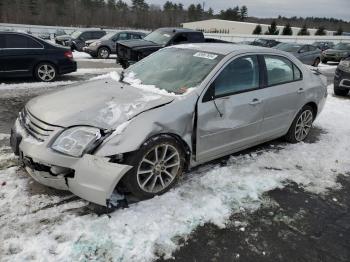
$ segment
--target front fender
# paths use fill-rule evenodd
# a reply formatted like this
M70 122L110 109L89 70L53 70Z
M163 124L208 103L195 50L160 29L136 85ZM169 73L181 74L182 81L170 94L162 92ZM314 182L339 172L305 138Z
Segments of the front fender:
M118 133L108 138L99 148L94 155L103 156L109 156L121 153L131 152L139 149L143 143L153 136L160 134L173 134L179 137L187 144L188 148L192 151L192 141L194 112L197 96L195 95L191 95L183 99L177 99L171 103L142 113L130 120L123 131L119 135Z

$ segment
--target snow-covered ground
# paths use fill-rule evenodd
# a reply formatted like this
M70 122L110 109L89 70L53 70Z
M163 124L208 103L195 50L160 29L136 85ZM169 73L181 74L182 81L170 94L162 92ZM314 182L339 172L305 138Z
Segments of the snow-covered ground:
M217 164L205 165L196 170L186 174L175 189L161 196L131 205L128 209L116 211L109 216L105 215L100 216L82 211L88 203L68 195L61 196L53 191L41 193L32 193L32 186L40 187L18 167L13 165L14 157L6 147L0 149L0 202L0 257L2 261L88 261L150 261L161 255L169 257L174 250L179 247L179 239L186 239L197 226L210 222L224 228L230 215L237 212L257 210L264 201L268 201L263 193L276 188L282 188L292 180L308 191L326 195L329 188L337 189L340 185L336 182L337 174L350 171L349 153L350 149L350 125L349 121L350 99L333 97L332 86L329 86L329 96L323 112L315 122L315 126L322 130L318 141L311 143L288 144L282 143L277 147L272 145L264 147L262 151L232 156L225 166ZM8 139L8 135L0 135L0 140Z

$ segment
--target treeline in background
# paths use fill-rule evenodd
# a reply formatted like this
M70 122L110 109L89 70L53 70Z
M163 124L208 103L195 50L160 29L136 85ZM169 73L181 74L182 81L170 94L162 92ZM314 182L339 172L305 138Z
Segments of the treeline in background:
M211 7L205 7L200 4L192 4L187 7L180 3L176 3L169 1L165 2L163 6L150 4L143 0L133 0L128 4L122 0L0 0L0 23L34 24L42 25L63 26L102 27L125 28L154 29L159 27L172 26L179 26L181 23L215 18L228 20L254 22L260 24L270 24L274 19L279 26L289 24L290 26L315 28L322 27L328 30L340 30L350 32L350 23L339 19L331 18L321 18L307 17L309 18L294 17L288 18L279 16L278 18L257 18L248 16L248 8L245 6L233 6L216 14Z

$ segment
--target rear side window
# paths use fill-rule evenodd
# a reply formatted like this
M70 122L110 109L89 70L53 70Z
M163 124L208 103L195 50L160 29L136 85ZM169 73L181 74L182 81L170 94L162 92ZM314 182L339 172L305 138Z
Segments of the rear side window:
M244 56L236 59L226 66L220 74L216 79L214 83L215 89L215 96L218 97L247 91L259 88L259 66L258 61L256 56Z
M6 35L5 40L5 48L43 48L43 46L39 43L31 38L26 36L20 35L10 34L12 35Z
M293 64L294 78L295 81L302 79L302 74L299 68Z
M191 33L189 34L191 42L203 42L204 38L203 40L203 34L201 33Z
M276 56L265 56L265 62L267 70L267 78L268 86L276 85L285 83L293 81L294 79L293 63L287 59L282 57Z
M180 33L182 34L178 34L177 37L176 35L173 41L174 44L179 44L188 42L188 39L187 34L183 33Z

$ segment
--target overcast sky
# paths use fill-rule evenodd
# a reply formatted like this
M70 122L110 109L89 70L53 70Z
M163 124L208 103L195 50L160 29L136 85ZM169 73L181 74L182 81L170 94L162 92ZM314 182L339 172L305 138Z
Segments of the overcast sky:
M290 17L291 16L303 16L332 17L345 20L350 21L350 0L232 0L173 0L173 2L181 2L186 6L192 3L201 3L205 2L205 9L211 7L217 12L222 9L226 9L238 5L246 5L248 8L249 16L264 17L276 17L279 15ZM147 3L163 5L167 0L146 0Z

